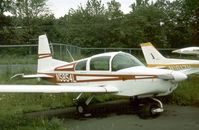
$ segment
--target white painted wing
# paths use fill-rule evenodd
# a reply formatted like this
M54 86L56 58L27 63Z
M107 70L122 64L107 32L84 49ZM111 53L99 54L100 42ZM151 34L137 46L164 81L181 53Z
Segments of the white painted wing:
M118 92L118 89L114 87L94 86L68 86L50 85L0 85L0 93L4 92L7 93L66 93L64 92L73 93L85 92L92 93L109 93Z

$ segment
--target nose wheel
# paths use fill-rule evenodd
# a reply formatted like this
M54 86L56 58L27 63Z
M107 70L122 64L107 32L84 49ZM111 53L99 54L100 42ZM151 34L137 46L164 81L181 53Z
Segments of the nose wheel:
M150 117L154 118L157 117L164 111L163 106L160 100L159 100L155 98L151 98L153 99L148 99L142 103L139 104L139 107L138 116L143 119L152 118Z

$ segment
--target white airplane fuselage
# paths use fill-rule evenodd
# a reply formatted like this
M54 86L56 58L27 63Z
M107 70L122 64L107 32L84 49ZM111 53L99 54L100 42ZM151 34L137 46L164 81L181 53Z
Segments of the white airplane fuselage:
M45 73L46 74L54 75L54 80L52 81L56 81L59 85L65 86L69 85L70 86L92 86L94 85L104 87L102 86L106 86L107 92L109 88L112 89L113 87L120 91L111 94L115 94L113 95L127 96L131 97L132 96L144 97L159 96L164 96L169 94L174 91L177 87L178 82L187 78L185 75L178 74L178 72L175 72L171 70L159 69L147 68L144 66L138 66L134 67L128 68L115 72L109 72L111 71L106 72L102 71L94 72L90 71L80 72L60 71ZM168 75L166 74L171 74L176 79L170 80L158 78L159 75Z

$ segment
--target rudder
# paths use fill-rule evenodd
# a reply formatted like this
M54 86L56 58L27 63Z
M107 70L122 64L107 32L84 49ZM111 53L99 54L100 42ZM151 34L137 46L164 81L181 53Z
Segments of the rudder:
M141 44L141 48L145 58L147 64L160 64L165 62L163 61L167 59L149 42L147 43L143 43Z

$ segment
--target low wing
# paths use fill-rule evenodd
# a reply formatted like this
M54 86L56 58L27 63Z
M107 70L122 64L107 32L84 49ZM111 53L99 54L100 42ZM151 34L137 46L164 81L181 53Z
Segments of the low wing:
M73 93L85 92L92 93L113 93L118 92L118 89L114 87L110 86L109 87L105 86L68 86L50 85L0 85L0 93L33 93L66 93L64 92Z

